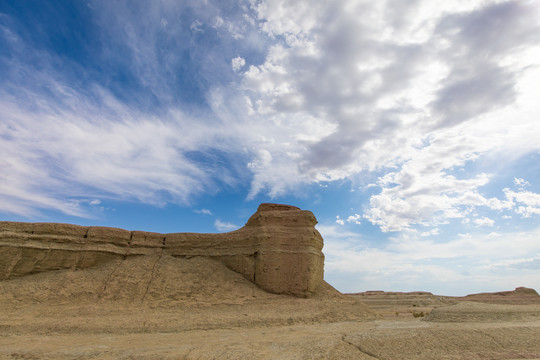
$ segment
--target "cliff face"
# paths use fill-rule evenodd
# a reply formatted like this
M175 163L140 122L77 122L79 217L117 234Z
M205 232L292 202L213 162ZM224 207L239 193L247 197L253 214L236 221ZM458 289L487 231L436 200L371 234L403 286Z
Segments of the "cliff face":
M132 256L157 255L168 255L182 257L202 256L220 260L229 268L240 273L266 291L274 293L306 297L313 293L323 282L324 257L322 253L323 239L314 227L317 222L312 213L292 206L273 204L261 204L256 212L242 229L222 234L173 233L163 234L103 227L86 227L68 224L40 223L0 222L0 279L46 271L71 268L81 269Z

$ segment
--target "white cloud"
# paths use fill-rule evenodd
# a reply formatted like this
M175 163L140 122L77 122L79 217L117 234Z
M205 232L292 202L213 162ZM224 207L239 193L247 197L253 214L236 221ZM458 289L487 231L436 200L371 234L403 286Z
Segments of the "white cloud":
M512 191L505 187L504 191L506 196L509 201L513 201L536 207L540 207L540 194L528 191L520 191L518 192Z
M194 32L204 32L204 30L200 27L204 24L199 20L198 19L194 21L193 21L190 26L190 30Z
M97 33L90 34L102 42L101 51L93 54L100 69L81 67L45 49L37 49L14 31L10 58L0 58L10 73L0 87L0 151L2 155L0 162L0 211L29 217L36 216L41 209L56 210L75 216L90 216L87 210L78 199L82 196L104 196L108 198L142 202L159 206L169 203L188 205L193 197L204 192L214 193L219 185L233 186L244 180L240 174L245 170L236 158L246 159L246 141L237 139L235 123L224 124L202 104L185 105L183 83L189 75L204 83L218 84L225 71L230 71L230 55L223 51L227 44L218 44L210 48L196 47L189 49L192 35L178 15L189 8L201 16L193 22L192 30L196 30L220 11L213 3L203 8L196 2L184 2L181 6L168 3L143 9L144 18L128 10L129 4L120 2L102 4L93 10ZM179 60L179 54L189 50L197 66ZM162 53L163 45L174 46L166 54ZM187 89L190 95L200 90L192 88ZM103 74L97 70L108 68ZM175 80L182 77L179 85Z
M412 200L402 191L405 197L393 196L389 198L392 208L416 209L406 217L399 215L395 221L384 218L387 214L376 205L369 217L388 229L401 229L413 223L426 223L434 213L457 218L464 215L458 207L490 202L477 189L489 182L489 175L480 174L467 178L449 174L456 168L514 144L519 134L531 139L539 130L533 116L528 116L532 102L522 102L526 97L522 86L530 76L538 77L531 66L539 61L530 53L520 63L503 61L519 51L535 46L539 24L534 15L539 9L531 3L502 2L498 3L470 2L467 6L453 1L435 7L428 0L408 4L358 3L344 1L337 4L320 3L315 6L289 1L266 1L255 6L262 29L276 39L281 36L284 40L271 47L265 62L245 72L243 85L257 114L283 127L293 124L296 118L309 116L331 126L326 132L301 143L291 143L299 157L285 157L284 162L272 166L285 166L297 173L296 181L331 180L354 176L362 170L374 170L400 166L409 173L393 172L399 181L406 175L430 176L424 181L418 177L411 179L419 192L426 191L432 195ZM507 39L493 42L491 27L502 20L508 26ZM282 183L268 179L265 187L255 185L253 192L268 188L283 187ZM515 122L499 121L503 115L521 119ZM529 141L526 152L538 151L538 146ZM521 102L520 106L505 112L508 107ZM297 134L305 130L301 127L295 127ZM299 169L289 168L288 161ZM403 17L405 12L416 16ZM378 203L383 200L375 197L373 201ZM426 141L429 149L422 150Z
M530 186L530 183L527 181L521 178L514 178L514 184L520 188L522 189L527 186Z
M347 222L357 224L361 224L361 221L362 215L358 214L353 214L355 215L352 215L347 218Z
M242 18L243 21L234 22L225 19L220 16L216 16L213 20L213 28L220 30L224 30L234 39L244 39L245 36L246 24L253 26L254 24L253 20L248 14L244 14Z
M212 215L212 212L210 210L206 209L198 209L193 211L198 214L208 215Z
M441 242L429 238L405 235L393 239L388 243L379 245L366 243L359 235L340 233L341 227L317 227L325 240L325 277L342 291L351 292L375 289L410 291L416 290L447 291L441 295L464 295L471 292L506 289L510 290L518 286L527 286L540 289L540 282L537 276L540 245L537 240L540 233L540 228L527 233L520 232L500 234L496 233L461 236Z
M540 270L540 255L538 255L533 257L521 258L508 260L504 260L499 262L487 265L486 268L491 269L498 271L501 271L513 269L529 269Z
M380 226L383 231L398 231L406 229L415 224L430 226L443 224L451 218L462 218L468 214L467 206L475 206L487 204L487 200L477 192L478 187L486 184L489 180L487 174L481 174L472 179L458 179L454 176L447 174L441 160L451 161L458 164L460 159L453 159L449 156L444 159L438 158L439 152L429 146L418 151L425 154L419 154L402 166L400 172L389 172L378 181L382 189L381 193L370 197L370 208L366 211L364 216L371 222Z
M493 226L495 222L491 219L486 217L482 217L474 220L474 223L479 226L484 226L493 227Z
M10 171L0 173L0 177L5 185L0 193L4 197L13 197L11 204L21 206L25 200L30 207L39 202L39 193L59 199L76 195L83 187L92 191L122 197L133 198L158 205L169 201L158 194L165 189L174 201L186 202L190 195L201 190L204 183L208 184L208 175L185 157L182 153L190 150L193 140L198 139L203 142L209 133L197 135L197 127L192 128L190 139L179 139L176 134L181 133L181 125L149 119L122 106L116 108L105 105L72 104L75 109L57 108L55 112L43 111L33 111L4 102L2 106L2 132L8 137L0 139L0 146L4 155L4 165ZM96 119L122 116L131 115L118 122L100 123ZM69 211L70 204L57 204L58 210ZM180 114L169 114L171 118L181 120ZM104 102L113 100L107 97ZM54 208L55 202L49 201Z
M245 59L241 57L236 57L232 59L231 62L232 69L236 72L240 71L243 68L245 64Z
M528 206L519 206L518 208L517 206L516 212L526 218L530 217L533 215L540 215L540 208Z
M217 219L216 219L214 223L215 228L219 231L224 232L226 232L236 230L240 228L240 227L236 225L229 222L222 222L221 220Z
M520 182L516 185L520 186L520 191L516 192L506 188L504 190L506 197L510 203L515 204L514 208L515 212L526 218L530 217L534 215L540 215L540 194L529 191L522 190L523 182Z
M439 235L440 231L440 229L438 228L434 228L429 231L423 232L419 235L423 237Z

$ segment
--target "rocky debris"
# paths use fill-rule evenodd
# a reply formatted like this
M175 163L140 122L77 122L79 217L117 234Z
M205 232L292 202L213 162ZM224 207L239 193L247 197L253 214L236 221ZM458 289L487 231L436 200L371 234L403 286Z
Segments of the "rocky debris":
M83 269L116 260L137 256L207 257L221 261L229 268L241 274L264 290L278 294L287 294L303 297L311 296L323 282L324 256L322 252L323 239L315 227L317 220L312 213L293 206L274 204L262 204L243 228L232 232L220 234L177 233L163 234L104 227L87 227L67 224L45 223L0 222L0 279L7 279L18 276L60 269Z

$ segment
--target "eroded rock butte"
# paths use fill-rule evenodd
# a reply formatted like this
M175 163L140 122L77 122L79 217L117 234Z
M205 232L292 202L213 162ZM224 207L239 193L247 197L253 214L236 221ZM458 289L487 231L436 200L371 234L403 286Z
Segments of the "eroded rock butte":
M177 257L203 256L220 260L229 268L241 274L264 290L274 293L308 297L323 283L324 256L322 252L323 239L315 227L317 220L312 213L293 206L274 204L261 204L242 229L220 234L174 233L164 234L104 227L87 227L69 224L49 223L0 222L0 280L39 272L71 268L80 269L98 265L115 259L148 255L171 255Z

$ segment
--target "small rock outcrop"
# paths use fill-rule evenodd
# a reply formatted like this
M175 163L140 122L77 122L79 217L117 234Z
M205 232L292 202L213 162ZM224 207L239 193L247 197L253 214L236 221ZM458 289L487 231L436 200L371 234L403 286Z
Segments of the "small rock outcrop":
M312 213L293 206L274 204L261 204L242 229L221 234L176 233L163 234L104 227L87 227L67 224L47 223L0 222L0 280L39 272L63 269L83 269L113 260L134 256L155 255L169 255L177 257L190 257L201 256L220 260L229 268L243 275L264 290L274 293L307 297L314 293L323 282L324 256L322 252L323 239L315 227L317 220Z

